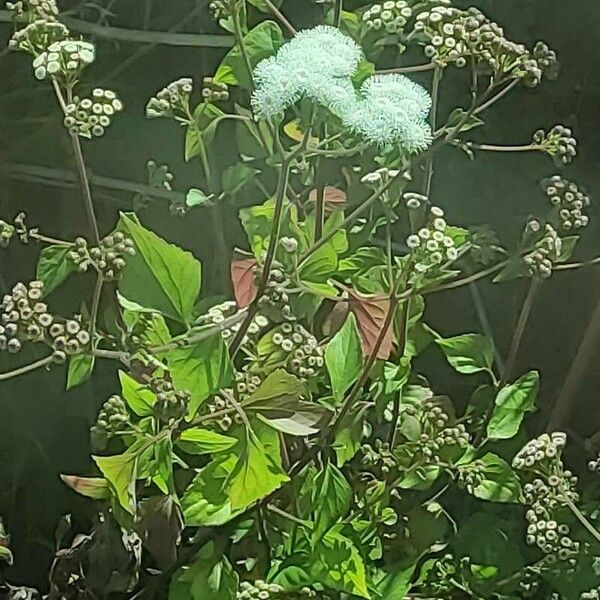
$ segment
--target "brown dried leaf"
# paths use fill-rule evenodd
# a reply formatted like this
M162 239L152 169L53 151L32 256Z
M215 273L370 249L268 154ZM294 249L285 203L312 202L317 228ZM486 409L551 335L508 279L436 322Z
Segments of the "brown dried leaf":
M343 208L343 206L346 202L347 196L344 191L332 186L325 186L324 191L325 209L330 212L338 208ZM312 189L309 195L309 202L316 202L317 198L317 189Z
M361 339L363 354L369 357L375 349L376 344L385 323L388 312L390 308L390 299L386 296L365 296L355 291L351 290L349 292L350 296L349 301L350 309L355 315L358 329ZM377 358L382 359L388 359L391 353L393 340L393 329L390 323L385 334L377 353Z
M257 264L256 259L252 258L234 260L231 264L231 276L235 297L239 308L244 308L250 305L256 297L257 292L257 288L254 276L254 269Z

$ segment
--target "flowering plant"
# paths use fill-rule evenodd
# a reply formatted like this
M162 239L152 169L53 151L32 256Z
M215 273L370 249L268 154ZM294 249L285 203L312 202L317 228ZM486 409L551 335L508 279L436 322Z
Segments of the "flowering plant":
M148 118L170 120L185 129L185 157L202 167L197 186L177 195L169 169L149 162L150 192L171 199L171 212L184 219L189 212L212 214L223 237L221 206L244 193L255 200L238 211L248 242L228 260L231 295L225 299L207 294L200 260L144 226L142 209L117 215L112 230L101 233L82 142L97 144L123 105L114 91L95 87L88 94L82 80L97 51L92 43L73 38L53 0L22 0L8 4L16 28L9 47L29 55L35 78L53 87L77 169L89 230L69 240L52 238L28 223L24 213L0 222L0 245L42 243L36 274L11 286L0 303L0 349L16 356L0 382L40 369L65 377L67 392L94 378L99 361L111 365L113 392L103 402L89 431L93 450L86 472L63 474L63 483L96 504L97 518L86 532L71 528L61 534L43 595L50 600L105 597L183 600L323 600L431 598L516 600L532 597L582 600L599 597L600 513L597 496L583 494L578 478L566 466L567 434L556 430L526 442L527 416L536 406L540 372L515 373L516 360L534 300L543 282L562 270L580 267L570 257L589 220L590 195L578 184L555 174L541 182L549 210L525 221L518 247L505 249L492 233L454 225L452 201L433 188L434 161L443 147L468 153L538 151L565 167L576 156L576 141L563 125L536 132L528 146L501 147L472 141L470 132L505 95L520 85L535 86L556 73L556 54L540 42L531 50L506 38L503 29L476 9L458 9L448 0L390 0L345 11L342 0L321 7L323 20L299 33L273 0L211 0L210 13L236 40L215 72L204 76L197 102L194 76L167 83L145 106ZM498 285L526 279L528 290L505 362L488 334L462 332L446 338L426 323L425 310L430 294L466 286L493 275ZM438 102L442 77L454 68L469 71L470 104L456 108L442 125ZM54 306L67 278L89 278L91 292L79 313L63 315ZM445 359L448 369L464 377L468 401L446 397L446 382L430 375L432 352ZM236 161L224 168L210 150L218 133L227 127L234 134ZM40 594L6 581L2 591L12 600ZM5 531L0 527L0 561L14 561ZM421 51L430 63L404 65L405 50ZM378 68L381 49L390 50L400 66ZM427 90L411 78L415 72L427 73ZM20 357L31 348L37 358L25 364ZM588 470L598 473L600 456L593 456Z

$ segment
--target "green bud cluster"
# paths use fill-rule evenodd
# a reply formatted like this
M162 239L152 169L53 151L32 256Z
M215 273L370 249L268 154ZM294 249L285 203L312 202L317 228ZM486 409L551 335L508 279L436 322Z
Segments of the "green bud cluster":
M218 21L221 19L226 19L232 15L230 6L228 2L224 0L211 0L208 5L211 17L216 21Z
M129 238L122 233L117 231L101 240L100 246L91 248L89 252L90 257L98 271L102 273L105 278L113 280L119 278L127 264L127 259L136 255L136 253L133 240Z
M169 424L177 421L184 417L187 412L191 394L187 391L181 390L175 390L173 384L168 380L161 378L155 378L152 382L152 387L156 394L157 399L153 406L154 415L161 421Z
M257 580L253 582L242 581L236 596L236 600L265 600L282 598L284 591L282 587L276 584L269 584L261 580Z
M234 408L224 395L217 395L213 401L205 403L206 411L206 415L218 413L229 409L229 413L221 415L216 418L215 424L221 431L226 432L235 424L241 424L241 418L239 414L235 412ZM233 393L233 389L223 390L227 393Z
M406 243L410 250L417 278L432 270L439 270L445 263L455 261L458 257L458 252L454 240L448 233L448 226L443 217L443 209L433 206L430 210L430 218L428 224L416 233L411 235L407 238Z
M422 12L418 15L414 30L417 36L426 38L425 55L440 64L453 64L459 67L465 66L468 61L474 61L498 78L509 76L517 77L533 87L540 82L545 70L552 76L557 66L555 53L539 42L531 53L523 45L515 43L505 38L503 29L496 23L487 19L483 13L474 7L464 10L448 6L439 6L427 11Z
M588 469L593 473L595 473L600 474L600 454L598 454L598 456L594 459L590 460L588 463Z
M35 77L39 80L61 77L68 83L74 83L79 77L83 69L95 60L95 48L93 44L80 40L62 40L51 44L33 60L32 65Z
M414 15L415 8L406 0L388 0L382 3L372 5L363 13L362 18L364 26L368 30L390 34L394 34L404 29L408 22Z
M483 481L485 476L485 466L482 460L476 460L466 465L465 465L458 469L458 482L472 495L474 491Z
M54 322L48 329L51 344L55 350L62 351L69 355L76 355L84 352L90 343L90 334L86 330L82 328L80 316L76 318L68 319L64 323Z
M57 42L65 41L69 36L69 30L61 22L44 18L40 18L35 20L24 27L16 30L9 41L8 45L9 49L27 52L33 56L37 56L45 51L48 47Z
M473 228L470 232L470 245L469 254L472 259L476 262L484 265L488 265L496 259L501 248L498 238L494 231L487 227Z
M538 597L537 595L540 587L539 574L527 566L522 572L519 581L519 589L524 598L531 598Z
M98 415L96 423L92 426L90 430L93 446L98 449L104 449L110 439L127 430L129 425L129 415L124 399L117 395L113 395L104 403Z
M517 454L514 458L512 464L515 469L525 469L530 470L548 466L560 460L562 452L566 444L567 437L565 433L561 432L554 432L551 434L544 434L528 442Z
M541 147L553 160L558 167L564 166L570 164L577 153L577 140L572 135L572 130L561 125L556 125L550 131L546 132L542 129L537 130L533 136L533 142Z
M0 248L7 248L15 234L15 227L12 225L0 219Z
M280 240L280 245L286 253L293 254L297 251L298 247L298 239L291 237L283 236Z
M546 223L542 237L535 245L535 249L523 257L523 260L528 269L529 275L544 278L550 278L554 264L560 257L562 250L562 240L552 225Z
M22 347L22 342L27 341L37 342L47 340L48 332L54 322L54 318L48 311L47 304L41 301L43 296L43 283L39 281L32 281L27 284L17 283L13 288L11 293L4 296L0 308L0 350L7 350L12 353L18 353Z
M374 443L374 447L369 444L363 444L361 448L361 464L365 467L373 469L374 468L385 476L395 471L398 465L397 460L390 448L389 443L385 442L380 439L376 439Z
M123 105L113 91L96 88L92 92L92 97L82 99L76 96L66 107L63 123L71 135L78 135L89 139L104 135L106 129L111 123L111 118L117 113L123 110Z
M434 561L430 570L426 577L424 584L425 589L430 593L435 594L435 598L452 598L455 587L452 581L458 573L453 554L448 553Z
M589 217L584 213L584 209L591 205L591 199L588 193L584 189L573 182L563 179L560 175L556 175L542 181L542 186L550 202L555 209L559 224L561 229L566 232L576 229L582 228L588 225Z
M32 20L39 19L54 20L58 17L59 12L56 0L20 0L16 2L7 2L6 6L9 11L13 12L15 16L22 17L27 17Z
M282 269L277 266L270 271L270 278L264 293L258 300L259 309L268 319L274 322L291 321L296 320L289 304L289 296L287 290L291 282ZM258 267L255 272L255 277L260 278L260 270Z
M316 376L324 365L323 351L316 338L300 324L282 323L279 327L275 329L272 338L272 343L288 355L286 366L287 370L302 380L310 379Z
M175 117L189 118L189 102L193 87L193 82L191 78L180 78L159 91L156 96L150 99L146 107L146 114L148 118Z
M229 93L227 84L215 81L212 77L204 77L203 80L202 97L208 102L212 102L227 101L229 98Z

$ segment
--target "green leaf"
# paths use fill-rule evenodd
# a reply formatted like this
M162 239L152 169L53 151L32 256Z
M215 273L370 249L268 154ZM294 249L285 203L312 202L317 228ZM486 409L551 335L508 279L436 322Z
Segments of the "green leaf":
M272 21L268 20L261 22L244 36L243 41L247 57L253 69L259 61L275 54L284 41L283 35L279 25ZM214 81L231 85L238 85L249 90L251 84L246 64L239 47L235 45L226 55L214 75Z
M342 402L345 393L359 377L363 367L363 357L360 338L357 329L354 315L349 313L344 324L328 344L325 351L325 360L331 383L334 397L337 402Z
M180 568L172 577L169 588L168 600L235 600L239 581L238 576L225 556L217 549L217 545L213 542L208 542L198 553L191 564Z
M77 266L68 254L73 250L70 246L56 245L48 245L41 251L36 271L36 278L44 283L44 295L49 294L73 272L77 270Z
M486 500L498 502L505 502L518 503L521 497L521 487L519 478L506 461L495 454L488 453L478 460L482 465L482 481L473 489L472 494L477 497Z
M197 206L204 206L210 202L208 197L202 190L195 188L190 188L187 193L185 203L190 209Z
M448 361L458 372L468 374L483 371L490 371L493 363L494 351L493 343L488 337L478 334L465 334L454 337L445 339L439 337L435 340L444 353Z
M484 121L475 115L471 115L466 119L467 114L465 110L461 108L453 110L448 119L447 125L449 129L455 129L463 120L464 122L456 133L467 131L485 124Z
M279 455L275 456L264 446L259 439L251 435L243 446L239 455L239 461L231 475L229 494L233 511L244 509L267 496L280 487L284 483L290 479L281 467L281 459Z
M338 263L337 254L332 241L320 247L317 251L312 254L300 268L298 275L301 281L320 283L325 282L336 270Z
M227 347L220 335L214 335L193 345L179 348L169 353L168 360L174 384L177 389L187 390L192 394L188 413L190 417L194 415L202 403L209 397L221 389L232 385L234 380L233 368Z
M406 567L400 566L395 566L387 567L384 577L379 583L378 588L381 600L404 600L411 587L411 579L418 563L415 562Z
M370 597L367 587L365 566L359 552L350 539L341 534L338 525L325 534L314 550L311 574L315 581L331 589L366 598Z
M201 265L190 253L166 242L154 233L144 228L132 218L122 212L119 228L134 240L136 256L129 258L118 288L126 298L143 306L156 310L168 317L184 323L189 322L192 316L193 308L200 290L201 278Z
M151 466L152 474L152 480L166 496L174 492L173 471L173 462L172 441L170 437L163 437L154 444L152 449L154 454Z
M312 501L315 508L315 527L313 531L313 539L317 540L341 518L347 514L352 498L352 489L341 471L331 463L328 463L324 469L316 475Z
M68 391L88 380L92 373L95 362L95 358L93 355L85 354L69 356L68 371L66 389Z
M200 103L193 112L194 124L188 126L186 133L185 146L185 159L187 163L193 158L202 154L214 139L218 126L227 116L222 110L213 104L209 103Z
M270 374L260 385L243 403L245 409L251 408L253 410L267 410L275 408L281 405L286 401L290 399L296 399L306 391L304 383L283 369L277 369Z
M581 236L574 235L576 236L568 236L561 238L562 244L561 251L559 256L556 262L560 263L568 261L571 257L575 249L575 247Z
M487 436L491 439L508 439L516 435L524 417L525 413L533 411L539 387L539 373L535 371L529 371L515 382L501 389L495 400L495 408L487 429Z
M336 434L333 446L336 453L337 463L338 467L341 467L353 458L361 447L364 434L365 413L368 407L367 405L358 406L350 409L342 421Z
M237 444L237 439L220 434L211 430L196 427L183 431L177 441L177 445L189 454L197 455L210 454L222 452L230 449Z
M222 192L228 195L233 195L241 191L244 187L252 182L260 171L257 169L243 163L238 163L225 169L222 175Z
M116 497L121 507L131 514L135 514L136 500L135 487L138 453L132 452L125 452L124 454L111 456L91 456L109 484L112 492Z
M157 399L155 394L149 389L135 380L124 371L119 371L119 377L121 385L122 395L127 404L137 416L147 416L152 414L153 410L153 406Z

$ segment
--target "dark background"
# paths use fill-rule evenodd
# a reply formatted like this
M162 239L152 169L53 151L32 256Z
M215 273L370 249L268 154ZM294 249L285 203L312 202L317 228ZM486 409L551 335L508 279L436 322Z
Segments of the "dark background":
M84 473L89 470L88 428L102 402L115 390L115 365L101 363L91 383L66 394L59 368L48 374L42 372L0 384L0 512L12 534L16 565L10 574L11 581L42 586L53 549L53 531L60 515L72 512L74 521L84 528L93 506L64 487L57 476L61 473ZM600 115L600 3L594 0L482 0L473 3L504 26L507 36L530 46L540 38L557 51L562 68L558 82L546 82L534 90L519 88L485 115L486 131L473 133L475 140L501 144L528 143L534 130L560 123L572 127L579 142L579 157L563 174L599 195ZM181 76L192 75L198 84L202 76L211 74L225 49L140 44L96 38L98 60L87 73L86 81L117 90L127 106L103 139L84 144L88 164L93 174L139 182L146 181L146 162L150 159L169 166L175 177L175 187L182 191L197 183L196 167L183 163L182 134L173 123L144 119L144 103L163 85ZM26 56L0 50L0 217L10 221L19 211L26 211L29 225L39 225L45 234L68 238L87 230L78 191L68 185L51 186L16 178L12 163L72 169L71 151L49 85L35 81ZM600 385L597 355L600 345L594 330L593 312L600 297L599 267L557 273L543 287L534 306L514 373L537 367L543 373L539 412L527 422L531 435L545 428L553 405L570 372L582 339L587 335L589 347L579 362L580 372L571 374L574 384L561 425L573 435L573 462L584 460L589 439L600 427L597 390ZM538 186L539 180L557 172L550 159L540 155L480 153L473 164L460 151L448 150L437 159L432 200L445 208L450 222L463 225L490 224L507 246L514 244L529 213L545 213L547 201ZM88 2L60 2L75 17L120 27L166 31L219 33L208 16L204 1L98 0L95 8ZM213 225L205 212L195 211L182 219L170 216L166 202L156 201L143 212L142 220L166 238L189 249L204 262L206 274L224 258L215 256L216 243ZM505 356L526 289L524 280L503 285L479 284L478 291L500 354ZM483 330L469 288L431 296L427 321L444 335ZM15 244L0 253L0 293L18 281L33 279L39 247ZM133 195L97 188L95 199L102 231L109 232L119 211L132 208ZM93 283L84 276L70 279L67 293L50 299L56 310L75 311ZM472 381L450 380L437 355L431 355L431 370L441 369L435 385L464 403ZM600 255L600 229L594 208L591 223L575 253L576 259ZM442 87L441 110L443 119L455 105L466 103L459 78L451 75ZM316 5L310 0L287 0L282 7L296 25L311 24ZM227 246L245 245L233 208L223 209ZM36 358L24 352L16 358L0 354L0 370L5 371ZM221 293L219 278L205 276L205 292ZM0 22L0 47L4 47L11 34L10 24ZM232 146L222 138L215 152L226 154ZM418 78L429 86L427 74Z

